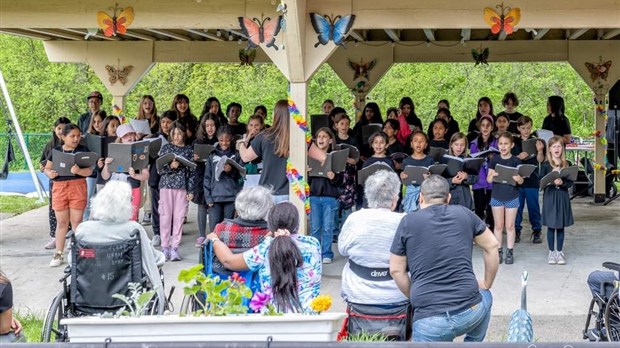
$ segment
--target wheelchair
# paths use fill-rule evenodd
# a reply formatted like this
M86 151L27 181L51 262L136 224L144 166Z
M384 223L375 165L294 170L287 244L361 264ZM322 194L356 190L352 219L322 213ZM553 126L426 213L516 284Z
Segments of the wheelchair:
M138 230L134 230L131 239L109 243L92 243L76 240L74 233L70 232L68 236L71 246L71 264L65 268L63 277L59 281L63 287L53 300L45 316L41 337L41 342L68 342L67 327L61 324L61 319L84 316L112 314L124 307L124 303L118 299L112 298L112 295L117 293L129 296L129 283L139 283L145 289L152 288L143 272L140 235ZM159 300L156 295L148 305L143 314L158 314Z
M608 282L602 283L599 292L592 299L589 306L588 314L583 332L583 338L592 341L605 341L616 342L620 341L620 295L619 291L620 281L615 280L613 284ZM617 272L620 271L620 264L609 262L604 262L603 267ZM607 296L608 290L613 288L611 295ZM593 320L593 328L589 326Z
M223 266L217 258L213 250L213 246L211 240L206 240L202 246L199 253L199 263L204 265L203 271L205 275L218 276L222 279L226 279L231 276L234 272L227 269ZM203 307L196 301L200 301L204 305L205 297L205 293L199 293L197 297L184 295L180 309L180 313L184 315L188 315ZM240 243L238 238L228 238L222 234L221 239L231 250L234 254L246 252L251 247L246 243ZM257 272L249 271L238 271L237 273L246 280L246 284L248 285L253 293L261 289ZM265 236L258 236L254 242L258 244L264 240ZM249 305L249 300L245 300L244 305Z

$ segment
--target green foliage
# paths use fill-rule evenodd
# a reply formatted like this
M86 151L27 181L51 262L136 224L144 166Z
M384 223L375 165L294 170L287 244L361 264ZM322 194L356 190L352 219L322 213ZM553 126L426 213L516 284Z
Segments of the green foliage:
M130 282L128 285L130 292L130 296L128 297L122 294L114 294L111 296L124 302L126 305L117 312L116 316L140 317L145 311L151 300L156 293L156 291L143 289L139 283Z
M346 338L342 340L345 341L365 341L372 342L383 341L387 341L387 337L383 334L379 332L374 333L370 333L366 332L362 332L357 334L350 335Z
M449 99L453 114L462 128L467 128L467 122L475 116L477 100L484 95L493 99L495 112L502 111L501 98L508 90L516 93L521 101L517 111L533 117L535 128L541 125L546 112L546 98L551 95L564 96L566 103L566 113L571 122L573 134L587 137L593 129L594 111L592 92L568 63L491 63L487 66L476 66L472 63L403 63L394 65L368 95L368 100L378 102L383 113L389 106L397 106L403 95L412 97L416 105L416 112L425 125L434 118L438 99ZM49 63L40 41L4 35L0 35L0 68L3 72L24 132L50 132L54 120L61 115L74 120L87 109L85 97L91 90L100 90L104 95L104 110L111 110L111 97L89 67L84 64ZM160 113L170 108L174 94L183 93L189 95L192 112L198 117L208 96L217 96L225 111L226 105L234 101L244 105L241 120L246 121L256 105L263 104L271 111L276 101L287 96L288 82L273 64L255 64L253 68L236 64L158 63L148 72L127 97L125 115L132 116L137 114L139 98L145 94L154 95ZM353 95L326 63L314 75L308 85L308 114L320 113L322 101L330 98L354 116ZM2 124L0 132L7 127Z
M194 312L194 315L219 316L234 314L244 314L248 312L248 307L243 304L244 300L252 297L251 289L245 284L245 280L235 272L229 279L222 280L218 277L206 276L202 271L205 265L199 264L187 269L181 270L178 276L178 281L189 284L183 288L185 296L193 296L197 302L201 305L202 309ZM198 295L200 292L206 294L206 300L204 304L199 300Z
M48 204L48 200L47 199L42 202L40 202L38 198L32 198L19 195L0 195L0 213L8 213L17 215L30 210L35 209Z
M30 311L24 314L18 311L14 311L13 315L22 325L22 329L28 343L34 343L41 342L41 334L43 326L43 318L34 314Z

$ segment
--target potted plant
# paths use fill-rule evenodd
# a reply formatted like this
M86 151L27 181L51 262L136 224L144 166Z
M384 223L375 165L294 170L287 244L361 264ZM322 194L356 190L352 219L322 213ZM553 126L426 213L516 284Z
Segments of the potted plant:
M114 342L177 342L200 341L263 341L270 337L275 341L335 341L342 320L346 317L346 313L325 313L331 305L331 297L324 295L318 296L311 305L315 313L291 314L278 314L270 303L270 295L258 292L252 295L244 279L237 274L223 280L218 277L207 276L202 272L203 264L180 271L179 280L188 284L184 289L185 295L197 298L199 293L206 293L206 299L199 309L188 315L140 316L130 315L136 311L124 310L128 315L118 315L114 317L89 317L65 319L61 322L67 325L70 342L79 342L84 343L103 342L109 337ZM145 299L148 295L135 294L127 298L127 308L138 307L131 300ZM255 313L247 314L250 307Z

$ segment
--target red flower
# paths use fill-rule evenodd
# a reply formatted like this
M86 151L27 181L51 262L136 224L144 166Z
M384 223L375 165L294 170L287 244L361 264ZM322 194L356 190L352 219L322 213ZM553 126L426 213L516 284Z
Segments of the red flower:
M231 277L232 281L235 282L242 284L245 283L245 279L236 272L234 272Z

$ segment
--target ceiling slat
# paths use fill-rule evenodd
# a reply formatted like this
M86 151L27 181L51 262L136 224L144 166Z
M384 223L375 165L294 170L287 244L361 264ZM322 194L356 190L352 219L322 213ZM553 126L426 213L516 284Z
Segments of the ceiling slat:
M176 40L183 41L191 41L191 39L187 37L171 32L166 30L156 29L143 29L145 30L153 33L171 38Z

